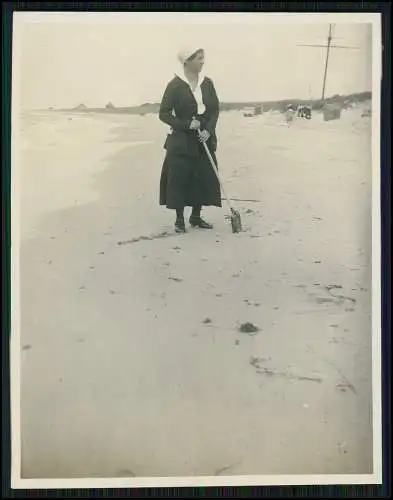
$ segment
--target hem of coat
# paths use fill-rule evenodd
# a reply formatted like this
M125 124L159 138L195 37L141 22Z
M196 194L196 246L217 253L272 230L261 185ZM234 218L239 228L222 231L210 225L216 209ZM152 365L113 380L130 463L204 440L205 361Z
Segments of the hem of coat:
M213 207L222 208L222 203L211 203L207 204L202 204L201 207ZM163 206L167 208L167 209L174 210L178 209L179 207L172 206L165 203L160 203L160 206ZM183 206L186 207L191 207L192 209L193 205L191 204L187 204Z

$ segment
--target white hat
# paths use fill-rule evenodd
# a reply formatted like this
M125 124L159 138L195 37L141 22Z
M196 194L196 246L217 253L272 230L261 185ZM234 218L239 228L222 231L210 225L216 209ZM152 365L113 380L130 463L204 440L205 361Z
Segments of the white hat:
M193 55L200 50L204 50L203 49L199 47L199 48L195 46L191 47L183 48L178 54L178 60L179 60L181 64L183 64Z

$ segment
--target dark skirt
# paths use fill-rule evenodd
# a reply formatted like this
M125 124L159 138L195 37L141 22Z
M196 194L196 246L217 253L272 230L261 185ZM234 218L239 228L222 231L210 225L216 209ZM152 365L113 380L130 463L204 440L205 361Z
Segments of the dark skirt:
M181 151L171 150L167 150L162 168L160 182L160 205L164 205L170 209L175 209L187 206L214 206L221 207L221 194L219 182L209 160L203 145L198 142L197 146L193 150L193 154L186 154ZM217 166L216 154L211 150L212 156Z

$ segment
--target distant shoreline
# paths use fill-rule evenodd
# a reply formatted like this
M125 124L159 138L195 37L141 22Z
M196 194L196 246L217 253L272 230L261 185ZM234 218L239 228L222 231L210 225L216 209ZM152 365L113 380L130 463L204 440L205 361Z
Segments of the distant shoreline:
M288 99L276 101L262 101L240 102L224 102L220 103L220 111L242 110L261 106L264 111L283 111L288 104L299 105L308 105L315 109L321 109L324 104L337 104L343 107L355 103L372 100L372 91L357 93L346 95L336 95L326 98L323 102L319 99ZM34 110L41 111L89 113L122 114L140 115L155 114L159 112L160 103L146 103L139 106L123 107L116 107L112 105L107 105L106 107L94 108L89 108L82 104L73 108L55 108L51 107L46 109Z

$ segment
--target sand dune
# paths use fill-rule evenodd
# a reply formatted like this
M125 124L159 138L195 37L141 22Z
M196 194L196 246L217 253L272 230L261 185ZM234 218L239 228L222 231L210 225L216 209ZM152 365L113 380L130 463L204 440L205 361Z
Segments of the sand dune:
M73 115L51 113L25 117L22 123L21 194L21 273L22 343L21 347L22 477L174 476L187 475L372 473L371 366L371 118L361 118L361 108L344 111L341 120L326 122L316 113L311 121L297 120L289 127L281 126L283 116L271 113L248 119L233 111L220 117L218 161L231 197L258 201L235 203L241 212L245 232L234 235L225 219L227 209L206 209L203 215L214 223L214 231L190 230L185 236L172 235L173 213L158 206L158 186L166 129L155 116ZM255 332L241 333L240 326L248 321L258 328Z

